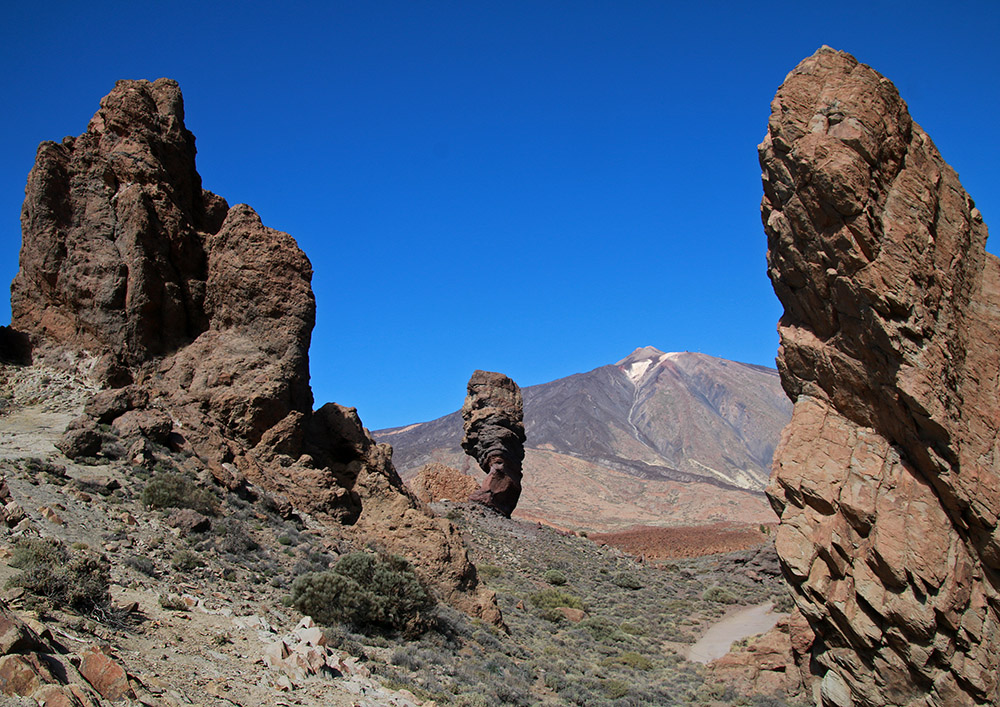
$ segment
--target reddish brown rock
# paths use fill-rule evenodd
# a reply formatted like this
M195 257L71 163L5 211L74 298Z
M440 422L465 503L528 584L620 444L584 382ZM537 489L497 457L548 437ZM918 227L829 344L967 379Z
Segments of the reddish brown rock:
M443 500L462 501L468 498L478 489L479 485L474 478L454 468L438 463L431 463L423 466L417 474L409 483L411 489L418 499L426 503L433 503Z
M785 310L780 322L779 371L795 410L776 453L768 497L781 518L776 545L799 607L813 628L824 705L974 705L1000 703L1000 591L995 578L1000 566L1000 399L1000 261L983 251L988 233L980 214L925 132L914 122L892 83L850 56L824 47L789 74L774 100L767 135L760 149L765 194L761 210L769 245L769 274Z
M81 137L42 144L28 181L22 217L21 267L12 287L13 329L30 335L33 352L52 365L73 360L107 386L130 388L99 393L87 407L87 418L74 426L61 443L69 455L96 455L103 441L97 423L110 424L120 436L150 439L192 452L220 484L235 490L249 482L267 490L282 508L304 510L321 519L367 527L396 553L412 546L418 555L409 559L446 600L500 622L493 597L477 589L476 576L454 527L427 514L403 488L390 461L391 451L374 443L353 409L329 404L314 412L309 379L308 351L315 315L311 263L290 235L266 227L248 205L233 206L202 188L195 166L194 137L185 129L182 97L175 81L119 81Z
M183 102L176 82L161 78L157 81L120 81L102 104L82 136L41 144L29 178L22 215L23 239L19 271L12 286L12 328L31 335L34 347L60 347L107 356L130 366L182 346L208 327L204 305L207 265L203 234L217 231L227 209L224 200L203 190L194 165L194 137L184 126Z
M103 698L112 701L118 701L131 697L135 697L126 672L119 663L115 661L109 647L103 645L92 646L82 653L79 671L84 678Z
M0 654L4 655L37 652L48 652L48 647L34 630L12 612L4 603L0 601Z
M488 476L479 489L469 499L484 505L509 518L515 508L521 492L522 469L525 437L523 418L523 403L520 388L508 377L500 373L475 370L468 384L468 393L463 406L464 434L462 446L466 453L474 458Z

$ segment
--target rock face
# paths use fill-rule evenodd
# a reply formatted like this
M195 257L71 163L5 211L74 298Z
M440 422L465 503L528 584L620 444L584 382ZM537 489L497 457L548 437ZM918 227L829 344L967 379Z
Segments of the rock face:
M461 447L475 459L488 476L478 491L470 496L470 500L487 506L509 518L516 506L521 493L522 467L525 437L523 418L523 403L520 388L508 377L499 373L475 370L468 384L468 392L462 410L465 432Z
M365 489L381 488L369 505L374 506L395 493L393 507L418 513L419 503L404 490L390 461L391 449L375 443L352 409L329 403L314 412L309 377L308 351L315 315L311 264L290 235L265 227L249 205L233 205L203 189L195 165L194 137L184 126L183 101L176 81L119 81L80 137L41 144L28 182L22 216L21 267L12 286L12 330L30 336L31 354L49 363L83 368L100 383L116 390L100 392L71 426L60 445L71 455L94 455L103 448L99 425L107 425L140 452L144 440L191 450L219 482L233 490L251 482L277 496L280 503L335 522L357 523L367 514L384 518L386 511L366 507ZM453 567L443 572L441 561L416 568L433 585L451 573L462 583L443 586L442 593L475 615L497 611L490 595L478 591L475 572L454 529L446 533L429 517L409 523L428 542L439 541Z
M794 402L793 417L776 452L768 496L781 518L776 545L799 607L817 634L813 652L821 677L822 702L828 705L951 705L998 704L1000 671L1000 400L1000 261L983 251L988 233L980 214L927 135L914 123L892 83L850 56L825 47L796 67L779 89L760 154L764 186L762 214L769 245L769 275L785 310L780 322L779 368L784 388Z
M205 304L208 275L207 235L218 232L229 207L223 199L203 190L195 166L195 137L185 129L182 97L176 83L162 78L154 83L122 80L104 100L84 135L41 145L28 180L22 218L24 237L20 259L21 268L12 286L12 327L42 341L62 344L71 349L111 355L117 363L137 364L176 349L210 327Z
M422 501L426 503L433 503L443 500L462 501L478 490L479 485L472 476L465 474L458 470L439 463L431 463L423 466L414 478L410 480L409 485L415 495Z

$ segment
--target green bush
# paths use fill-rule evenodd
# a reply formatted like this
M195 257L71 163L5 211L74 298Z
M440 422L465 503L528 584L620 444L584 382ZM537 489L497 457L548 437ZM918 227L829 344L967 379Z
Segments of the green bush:
M477 567L479 576L484 579L493 579L502 575L503 571L500 567L490 564L482 564Z
M216 515L217 500L211 492L199 486L183 475L171 472L161 472L154 476L145 487L141 495L141 501L147 507L160 509L169 508L190 508L207 515Z
M602 686L608 697L612 699L619 699L624 697L630 693L628 682L616 679L608 679L603 682Z
M531 604L541 609L552 609L563 607L586 610L584 602L580 598L553 587L540 590L529 595L528 599Z
M544 572L543 579L548 583L555 586L561 586L567 584L567 578L562 572L556 569L551 569Z
M9 565L23 571L7 581L7 587L21 587L32 596L52 603L56 608L69 609L82 613L106 612L111 606L110 589L110 564L107 558L88 549L71 550L58 540L27 538L16 542Z
M196 552L186 549L182 549L173 554L171 561L172 566L179 571L189 571L205 565L204 561Z
M712 586L705 590L702 597L704 600L716 602L724 604L735 604L738 600L737 596L730 590L719 586Z
M292 603L301 612L324 624L344 623L365 633L375 630L394 632L419 633L427 627L427 612L433 607L433 602L406 561L398 556L354 552L343 556L330 571L305 573L294 581L291 588Z
M614 574L611 580L615 585L626 589L635 590L641 589L644 585L634 573L627 571L621 571Z

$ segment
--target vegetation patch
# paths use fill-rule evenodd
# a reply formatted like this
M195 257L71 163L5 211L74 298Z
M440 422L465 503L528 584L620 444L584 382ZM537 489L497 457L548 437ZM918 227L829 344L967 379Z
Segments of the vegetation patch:
M331 570L324 572L309 572L295 579L291 587L292 604L301 612L324 624L344 623L365 633L376 630L417 634L426 629L433 602L406 561L398 556L353 552L342 557Z
M110 564L107 558L87 548L69 548L59 540L53 539L23 538L15 543L9 564L23 571L9 580L6 587L20 587L30 595L28 603L43 606L47 603L54 608L67 609L84 614L107 613L111 608L110 585Z
M150 508L160 509L173 508L190 508L206 515L216 515L218 499L209 491L199 486L194 482L182 474L167 471L158 473L152 478L143 490L141 500L144 505Z

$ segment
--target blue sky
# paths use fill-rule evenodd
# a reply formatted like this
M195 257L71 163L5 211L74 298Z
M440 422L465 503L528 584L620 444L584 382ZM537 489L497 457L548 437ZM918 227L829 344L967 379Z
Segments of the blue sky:
M759 220L760 183L756 147L765 133L770 101L788 71L823 44L848 51L892 79L991 224L1000 223L1000 133L994 123L1000 111L1000 2L684 3L631 1L440 2L432 0L303 3L43 2L9 5L0 32L0 65L5 108L0 115L0 280L9 283L16 272L24 184L39 141L80 134L116 79L172 77L180 82L204 186L234 203L250 203L268 226L292 233L312 261L319 312L310 356L316 405L331 400L354 406L371 429L433 419L460 407L466 381L475 368L503 371L524 387L612 363L644 344L773 365L780 309L765 274L765 239ZM9 299L0 302L0 324L9 322Z

